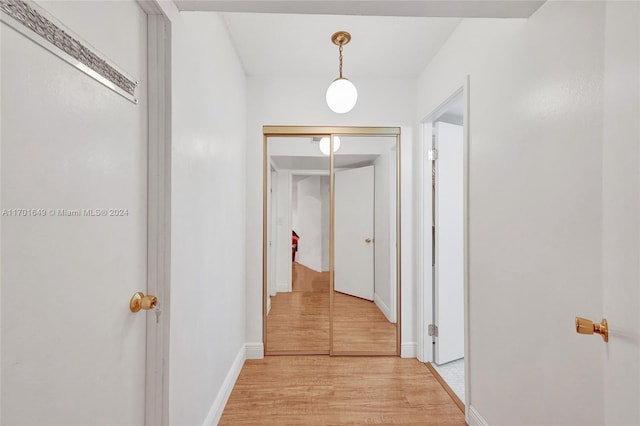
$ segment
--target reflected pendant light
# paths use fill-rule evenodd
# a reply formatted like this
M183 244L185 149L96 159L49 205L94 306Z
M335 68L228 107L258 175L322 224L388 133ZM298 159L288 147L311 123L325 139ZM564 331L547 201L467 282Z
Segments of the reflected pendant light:
M323 154L327 156L331 155L330 154L330 138L328 137L322 137L319 143L319 148L322 153ZM341 141L340 143L340 139L338 136L334 136L334 141L333 152L335 153L340 147Z
M347 44L351 39L350 33L343 31L338 31L331 36L332 42L339 46L339 77L333 81L326 91L326 100L328 105L331 110L337 113L345 113L350 111L355 105L357 101L357 89L349 80L343 77L342 69L343 67L342 63L343 57L342 53L343 49L343 45Z

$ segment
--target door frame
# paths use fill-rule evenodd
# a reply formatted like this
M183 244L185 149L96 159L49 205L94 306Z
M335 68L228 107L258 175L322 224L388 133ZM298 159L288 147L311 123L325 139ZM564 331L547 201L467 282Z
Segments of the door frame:
M137 0L138 4L147 15L147 52L148 110L147 245L147 293L157 296L161 313L156 323L154 314L149 312L146 316L145 415L145 425L169 425L169 417L170 291L171 235L171 154L172 150L171 129L171 20L164 12L159 0Z
M431 183L431 168L426 166L432 164L428 157L428 151L431 146L431 133L426 134L425 129L431 129L432 122L441 115L452 100L462 94L464 104L463 109L463 238L464 288L464 335L465 416L469 423L469 411L471 398L469 366L470 362L470 325L469 312L470 306L469 291L469 172L470 124L469 118L470 106L470 77L467 75L461 85L449 96L440 103L433 111L420 121L419 130L419 141L416 152L419 156L417 175L417 199L416 207L418 212L417 231L420 241L417 245L417 270L418 322L417 327L418 359L422 362L433 362L433 356L432 339L427 337L427 326L433 321L433 289L432 268L424 262L425 258L431 259L433 255L431 233L431 225L425 222L425 213L432 208L431 191L426 182Z
M328 355L353 356L371 356L388 355L401 356L401 348L402 325L401 318L401 261L401 127L370 127L348 126L281 126L263 125L263 221L262 225L263 233L262 268L262 340L265 355L307 355L298 351L290 351L275 353L268 353L267 326L268 273L267 264L267 228L268 224L267 209L267 175L269 168L268 148L267 143L269 137L300 137L323 136L329 137L332 148L334 135L363 136L396 136L396 142L396 275L396 349L394 354L383 354L379 352L357 351L337 352L333 351L333 292L334 278L333 274L334 258L334 183L335 174L330 172L330 278L329 350ZM330 149L330 171L334 170L334 160L333 149Z

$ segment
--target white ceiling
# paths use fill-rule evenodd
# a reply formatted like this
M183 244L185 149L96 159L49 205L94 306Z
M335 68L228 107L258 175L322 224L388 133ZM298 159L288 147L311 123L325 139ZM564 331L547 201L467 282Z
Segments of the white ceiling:
M273 163L278 169L285 170L292 170L301 171L306 170L319 171L323 170L329 173L329 169L328 156L317 157L284 156L271 156ZM334 158L334 167L337 169L362 167L373 164L380 155L372 154L361 154L359 155L336 155Z
M226 0L174 0L179 10L184 11L256 12L261 13L287 13L310 14L393 16L428 17L470 17L493 18L527 18L543 4L546 0L403 0L376 0L370 1L354 0Z
M246 0L173 0L181 11L220 11L248 76L282 76L334 78L338 77L338 49L329 38L335 31L346 30L352 34L352 41L344 47L344 76L348 78L369 77L387 77L412 78L418 76L464 17L527 18L545 2L540 0L390 0L363 1L359 0L298 0L294 1Z
M351 42L343 47L343 73L346 78L369 77L417 77L460 22L460 18L427 18L358 16L224 13L223 16L247 74L251 76L284 76L338 78L338 47L331 42L331 35L338 30L348 30L352 36Z

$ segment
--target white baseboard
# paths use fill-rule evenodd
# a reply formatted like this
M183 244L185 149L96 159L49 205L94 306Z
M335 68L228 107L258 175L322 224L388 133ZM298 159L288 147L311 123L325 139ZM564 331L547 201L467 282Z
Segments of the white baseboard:
M466 419L469 426L489 426L488 422L483 418L473 406L469 406L469 409L467 413L467 419Z
M384 302L377 294L374 294L374 302L385 316L389 322L394 323L396 323L395 322L394 318L392 318L390 309Z
M285 292L290 292L288 283L284 283L280 282L281 283L277 283L276 286L277 292L281 293L282 292L287 293Z
M401 343L401 352L400 354L401 358L416 358L417 356L417 346L416 342L410 342L408 343Z
M263 343L247 343L245 344L246 352L246 359L263 359L264 357L264 348Z
M229 397L246 359L246 345L243 345L237 355L231 367L228 372L215 400L203 424L205 426L210 426L217 425L221 417Z

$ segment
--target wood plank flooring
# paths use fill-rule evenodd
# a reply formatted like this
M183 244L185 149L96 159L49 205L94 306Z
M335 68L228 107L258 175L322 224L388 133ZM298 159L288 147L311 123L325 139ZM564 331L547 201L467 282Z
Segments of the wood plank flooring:
M415 359L403 359L396 357L340 357L318 356L271 356L261 360L247 360L231 394L220 421L218 425L331 425L354 424L421 425L459 426L465 425L464 416L426 367Z
M279 353L293 350L302 353L328 353L329 349L329 272L316 272L297 263L293 263L293 271L292 293L279 293L271 299L271 309L267 319L267 353Z
M271 299L271 310L267 318L267 353L329 353L329 272L315 272L298 263L293 263L293 274L292 293L279 293ZM340 293L334 291L334 313L333 348L336 353L353 352L391 354L396 354L396 325L388 322L384 315L373 302Z
M267 353L276 353L288 351L298 351L302 353L314 352L319 353L328 353L329 349L329 296L327 292L292 292L288 293L280 293L272 298L271 309L267 319Z
M365 300L338 292L334 292L334 317L333 348L335 352L345 352L349 351L364 352L376 352L384 354L396 354L396 328L395 324L390 323L374 302Z
M322 292L329 293L329 271L322 272L318 272L306 267L303 265L293 261L292 266L292 290L295 292Z

